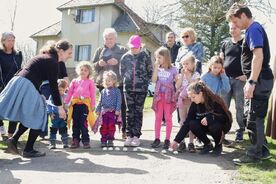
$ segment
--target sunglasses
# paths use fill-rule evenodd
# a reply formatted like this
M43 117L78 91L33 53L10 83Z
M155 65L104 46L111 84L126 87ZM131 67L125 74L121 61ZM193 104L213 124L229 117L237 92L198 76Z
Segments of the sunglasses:
M189 35L185 35L183 36L181 37L183 38L189 38Z

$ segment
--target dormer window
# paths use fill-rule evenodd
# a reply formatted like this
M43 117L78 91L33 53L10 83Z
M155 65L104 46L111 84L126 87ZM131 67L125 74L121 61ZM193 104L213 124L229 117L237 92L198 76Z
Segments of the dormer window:
M95 8L91 8L93 9L79 9L77 10L76 21L78 23L90 23L95 21Z

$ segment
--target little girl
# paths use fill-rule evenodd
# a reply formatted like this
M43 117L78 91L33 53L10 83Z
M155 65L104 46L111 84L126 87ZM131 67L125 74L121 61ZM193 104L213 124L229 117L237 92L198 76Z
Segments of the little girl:
M150 145L154 148L160 147L160 136L162 117L164 112L166 124L166 137L164 142L163 149L168 149L170 145L170 137L172 129L172 114L176 108L174 85L173 84L177 77L178 72L176 67L172 66L170 56L170 51L164 47L160 47L155 53L156 60L155 62L153 74L152 78L152 82L156 83L155 91L154 96L153 103L152 107L155 112L155 141Z
M115 124L117 123L117 119L120 114L121 106L121 102L122 102L120 90L116 87L117 80L117 76L115 72L111 71L105 71L103 75L103 84L104 88L101 92L101 95L99 103L95 112L99 115L97 121L101 125L100 132L102 137L101 138L101 147L113 147L114 134L115 134L116 129Z
M150 56L144 51L141 51L141 37L137 35L134 35L130 37L128 44L130 48L130 51L123 55L121 59L120 68L121 75L123 83L125 99L126 99L127 111L127 117L126 128L127 138L123 146L139 146L140 144L141 128L142 128L143 112L144 104L148 89L148 85L152 76L152 64Z
M189 84L200 79L200 75L199 73L195 71L196 67L196 60L194 56L190 54L182 58L181 62L182 66L181 74L179 74L178 80L176 84L176 88L177 90L176 94L177 98L177 107L179 108L180 120L180 125L183 125L183 123L186 119L190 105L191 105L191 101L188 97L187 90ZM188 150L191 152L195 152L194 142L193 144L194 135L190 132L189 135L190 142L188 145ZM185 140L184 140L180 143L179 150L179 151L183 151L186 147Z
M94 123L93 110L94 112L95 106L96 90L94 82L90 78L92 74L92 68L90 63L86 61L81 61L76 68L76 72L79 77L73 80L70 84L67 97L65 99L65 104L70 102L69 106L68 119L68 125L70 128L71 119L73 119L73 136L72 134L73 140L70 148L78 148L80 140L82 141L83 147L87 149L90 148L90 141L88 131L88 122L91 127ZM81 139L80 137L81 134Z
M210 59L209 64L209 71L202 76L201 79L208 87L213 93L219 95L221 98L224 94L225 96L231 89L230 83L229 79L225 73L223 66L223 61L221 57L217 56L214 56ZM223 131L221 140L224 144L229 145L230 143L229 141L225 139L225 134Z
M60 136L61 134L61 139L63 144L63 148L68 148L68 138L67 127L67 123L64 119L60 118L59 119L58 111L58 107L53 104L53 97L51 96L50 96L48 101L47 99L47 113L50 115L51 119L50 135L49 142L50 143L49 148L51 149L55 149L56 147L56 139L57 131L59 131ZM65 91L67 90L68 84L66 80L64 79L59 79L58 82L58 87L59 93L63 103L65 96L66 96Z
M209 64L209 71L201 76L201 80L209 87L212 92L220 96L224 95L230 91L230 86L229 79L225 73L223 67L223 60L218 56L214 56L210 59Z

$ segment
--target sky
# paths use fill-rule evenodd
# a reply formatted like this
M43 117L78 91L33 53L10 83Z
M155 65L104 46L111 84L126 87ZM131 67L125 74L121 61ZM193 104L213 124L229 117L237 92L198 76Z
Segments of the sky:
M28 37L33 34L61 20L61 12L56 9L59 6L69 1L70 0L17 0L18 2L17 13L15 23L14 32L16 36L16 41L22 43L35 43ZM276 14L273 14L270 21L266 16L265 18L262 14L258 14L253 11L253 15L255 15L255 19L264 25L268 35L270 42L272 56L276 56L276 33L275 35L276 27ZM15 0L1 0L0 13L0 32L10 30L10 14L14 8L14 4ZM147 4L149 0L125 0L126 4L139 14L143 13L143 7ZM271 4L276 10L276 0L271 0ZM159 2L163 2L165 1L155 0ZM150 1L156 1L152 0Z

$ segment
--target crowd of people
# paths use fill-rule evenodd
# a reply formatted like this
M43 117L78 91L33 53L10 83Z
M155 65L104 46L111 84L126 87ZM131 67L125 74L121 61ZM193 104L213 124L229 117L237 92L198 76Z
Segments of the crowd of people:
M267 113L269 99L273 86L273 75L269 65L270 57L269 42L264 28L257 22L252 19L252 13L247 6L236 3L231 6L226 15L229 25L230 38L221 45L220 54L211 57L208 62L209 66L207 73L202 73L202 64L204 60L204 48L202 43L197 41L196 31L191 27L184 28L180 35L181 43L176 42L176 35L172 32L166 33L166 43L155 51L153 60L143 48L142 39L140 35L132 35L127 44L129 50L123 46L116 43L117 33L114 28L106 28L103 33L104 45L96 50L92 61L81 61L76 67L77 77L70 82L66 71L65 62L72 57L72 44L66 40L52 41L47 42L38 55L28 61L26 65L21 68L23 58L21 52L15 49L15 35L11 32L3 32L1 42L3 47L0 51L0 83L0 131L3 138L7 133L3 125L3 120L9 120L7 142L9 151L18 155L17 145L19 138L30 128L28 139L22 155L26 157L36 157L45 156L45 153L34 149L34 144L38 136L45 137L48 133L48 118L50 121L49 149L56 149L57 130L59 131L64 148L78 149L81 145L86 149L90 149L89 129L96 133L98 129L101 135L100 144L103 148L114 146L116 124L122 129L122 137L125 141L124 146L137 147L141 145L141 140L143 120L143 110L148 88L150 82L156 83L152 106L155 116L155 133L151 147L156 148L161 146L161 125L164 118L166 129L163 148L181 151L186 149L185 137L189 134L188 152L196 152L194 138L203 143L200 154L206 154L210 153L217 156L221 154L223 149L222 143L227 142L226 136L232 126L232 115L229 110L231 99L235 100L237 127L235 142L242 142L244 132L247 128L251 144L243 157L233 160L236 164L240 164L268 159L270 155L265 136L264 121ZM273 94L269 111L267 135L275 137L276 133L275 112L275 93ZM175 138L171 142L172 122L172 114L177 109L178 121L180 128ZM72 141L70 147L68 140L68 131L72 127ZM96 99L97 88L100 94L98 101ZM209 138L208 134L214 139L214 146ZM240 33L245 29L244 38Z

